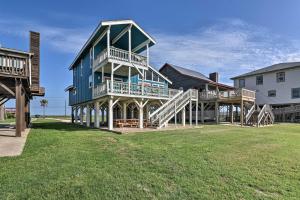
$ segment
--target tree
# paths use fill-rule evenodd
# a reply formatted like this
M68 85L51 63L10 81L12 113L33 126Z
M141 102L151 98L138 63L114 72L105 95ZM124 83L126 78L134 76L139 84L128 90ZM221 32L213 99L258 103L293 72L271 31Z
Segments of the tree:
M45 108L46 108L48 104L48 100L47 99L42 99L40 102L42 108L43 106L43 116L45 119Z

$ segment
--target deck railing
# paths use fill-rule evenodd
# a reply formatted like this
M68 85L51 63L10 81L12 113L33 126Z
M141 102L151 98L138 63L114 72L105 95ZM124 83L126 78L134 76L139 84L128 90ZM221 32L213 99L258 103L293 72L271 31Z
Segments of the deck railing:
M0 73L9 75L20 76L28 76L29 74L29 72L28 59L20 57L16 57L4 55L0 54Z
M255 99L255 91L253 91L245 89L234 89L236 90L222 91L215 91L217 90L211 91L207 91L199 92L199 96L200 100L205 100L222 99L227 99L241 97L246 97L248 98Z
M170 89L166 87L155 87L146 85L142 86L142 84L138 84L132 83L130 85L130 91L129 88L129 83L127 82L114 82L112 87L110 79L109 81L108 79L107 81L98 85L94 87L93 93L93 97L96 98L107 94L126 95L133 95L142 96L155 97L170 98L177 94L180 91L175 89Z
M131 59L129 59L129 51L123 50L124 49L120 49L113 47L108 48L110 49L109 52L105 49L97 56L94 62L94 67L96 67L98 66L107 59L113 59L119 61L127 62L146 67L147 65L147 57L131 52Z

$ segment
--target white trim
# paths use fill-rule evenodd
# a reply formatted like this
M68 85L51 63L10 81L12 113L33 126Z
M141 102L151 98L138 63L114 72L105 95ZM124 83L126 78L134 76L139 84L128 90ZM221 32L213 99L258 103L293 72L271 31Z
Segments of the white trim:
M110 28L110 26L108 26L102 33L98 39L93 43L93 47L95 47L103 38L106 34L107 32Z
M172 84L172 83L168 78L163 75L157 70L151 66L149 65L148 67L155 72L160 76L164 78L168 83Z
M112 25L127 24L132 24L140 31L146 36L155 44L156 44L156 41L147 33L138 25L132 20L116 20L114 21L104 21L100 24L103 26Z

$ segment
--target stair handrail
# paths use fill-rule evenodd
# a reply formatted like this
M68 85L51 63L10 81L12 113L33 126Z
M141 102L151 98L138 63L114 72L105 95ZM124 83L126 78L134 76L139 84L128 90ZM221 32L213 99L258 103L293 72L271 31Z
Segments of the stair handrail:
M270 105L267 105L266 108L266 113L267 111L270 115L272 122L274 122L275 118L274 114Z
M165 103L152 113L149 115L149 119L153 118L156 114L157 114L163 109L167 106L173 101L181 94L183 93L183 90L181 90L169 100Z
M256 124L260 125L260 123L264 115L266 110L267 104L265 104L261 110L258 116L258 123Z
M184 102L192 98L193 96L193 89L189 89L180 96L174 101L172 102L163 110L159 114L155 120L155 122L158 118L159 122L159 126L162 126L171 114L174 113L174 110L176 106L177 108L178 113L182 105L184 105L183 101Z
M246 124L247 124L255 110L255 103L250 109L246 116Z

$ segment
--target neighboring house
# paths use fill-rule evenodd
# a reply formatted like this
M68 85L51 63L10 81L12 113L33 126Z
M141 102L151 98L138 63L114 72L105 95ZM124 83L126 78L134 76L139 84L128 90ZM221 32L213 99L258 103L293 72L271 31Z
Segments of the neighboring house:
M43 87L40 87L40 34L36 32L30 32L30 52L0 47L0 106L6 102L11 99L16 99L16 136L21 136L21 132L29 125L30 121L30 101L33 96L43 96L45 92Z
M234 77L232 79L236 88L244 88L256 91L256 104L260 105L267 104L271 105L275 114L277 115L276 120L284 120L285 117L293 121L299 116L300 109L295 109L298 107L294 107L293 112L286 113L287 115L279 117L278 115L283 115L285 111L284 110L285 107L295 106L300 105L300 62L292 62L288 63L281 63L277 64L257 70ZM279 112L275 108L279 109L280 108L283 113Z
M234 87L219 83L219 76L217 72L212 73L207 77L201 73L193 70L167 63L163 65L159 71L162 74L172 81L173 83L170 87L177 89L181 88L184 90L192 89L196 89L200 91L219 90L221 91L226 90L232 90L233 88Z

